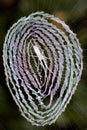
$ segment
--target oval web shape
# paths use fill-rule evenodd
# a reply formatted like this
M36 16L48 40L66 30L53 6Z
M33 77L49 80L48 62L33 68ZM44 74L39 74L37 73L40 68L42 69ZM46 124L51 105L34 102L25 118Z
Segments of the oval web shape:
M27 17L22 18L9 29L7 34L5 40L3 48L3 59L5 71L7 85L13 97L21 112L22 116L23 116L30 122L34 125L43 126L47 124L51 124L54 123L59 116L65 109L76 89L76 87L80 79L82 71L83 66L82 57L82 50L79 43L78 39L76 38L76 34L75 34L70 30L69 26L59 19L54 17L55 16L42 12L35 12L37 13L33 13Z

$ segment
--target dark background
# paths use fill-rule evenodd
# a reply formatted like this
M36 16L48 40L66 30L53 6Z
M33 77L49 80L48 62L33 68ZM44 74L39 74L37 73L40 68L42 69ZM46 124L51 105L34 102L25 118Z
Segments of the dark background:
M0 0L0 130L87 130L87 0ZM55 123L50 126L40 127L33 126L28 122L21 116L19 111L18 108L13 100L11 95L6 85L4 71L2 59L2 52L4 40L6 33L10 26L19 19L24 16L28 16L31 13L36 11L44 11L54 15L62 20L64 20L77 35L78 38L81 44L81 46L83 50L83 57L84 65L82 77L77 87L76 93L74 95L70 103L67 107L65 112L59 117Z

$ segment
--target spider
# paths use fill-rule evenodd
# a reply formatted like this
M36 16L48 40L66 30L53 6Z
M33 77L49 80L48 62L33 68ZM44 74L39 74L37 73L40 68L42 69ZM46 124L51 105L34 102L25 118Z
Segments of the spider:
M43 51L42 53L41 51L37 44L35 40L32 40L33 43L36 43L32 46L35 53L37 55L32 57L38 57L38 65L39 67L39 62L46 73L46 70L49 70L53 75L53 72L48 68L47 63L47 58L48 60L50 59L43 55Z

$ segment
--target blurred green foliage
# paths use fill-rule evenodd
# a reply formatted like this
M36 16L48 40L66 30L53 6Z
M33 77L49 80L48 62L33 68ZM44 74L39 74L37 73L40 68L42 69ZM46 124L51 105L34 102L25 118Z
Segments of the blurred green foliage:
M87 130L87 0L47 0L0 0L0 130L34 130L32 129L41 130L59 130L57 129L64 130ZM66 22L77 35L80 41L81 45L83 49L83 57L84 65L82 77L80 82L77 88L77 90L72 99L66 110L60 117L56 122L56 123L50 126L40 127L33 126L29 123L22 117L21 116L19 111L18 108L14 102L6 85L4 71L2 57L2 48L5 36L10 26L20 18L24 16L28 16L31 13L36 11L44 11L53 14Z

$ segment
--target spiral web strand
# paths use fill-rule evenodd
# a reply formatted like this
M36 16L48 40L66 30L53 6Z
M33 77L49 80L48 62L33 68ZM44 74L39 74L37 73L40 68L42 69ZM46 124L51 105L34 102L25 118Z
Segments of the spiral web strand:
M13 97L21 112L22 116L23 116L30 122L34 125L41 126L54 123L59 116L65 109L76 89L76 87L80 79L82 71L83 66L82 57L82 50L80 46L79 42L76 36L64 22L57 18L56 18L52 15L42 12L35 12L37 13L33 13L27 17L23 17L9 29L7 34L5 40L3 48L3 59L7 84L10 91Z

